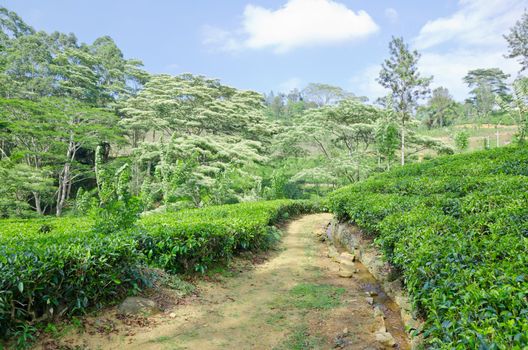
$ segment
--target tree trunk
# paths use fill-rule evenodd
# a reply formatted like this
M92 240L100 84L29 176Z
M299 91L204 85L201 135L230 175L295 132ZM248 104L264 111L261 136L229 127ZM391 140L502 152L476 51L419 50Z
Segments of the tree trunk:
M401 136L401 165L405 165L405 128L403 124L402 123Z
M361 157L358 156L357 165L357 181L360 181L361 162L360 161Z
M43 211L41 205L41 198L39 193L37 192L33 192L34 200L35 204L35 208L37 212L39 215L43 215Z
M68 184L70 175L70 165L69 161L64 164L64 168L59 176L59 186L57 196L57 201L56 216L61 216L66 201Z
M66 157L66 161L62 171L59 175L59 182L58 186L57 197L56 216L61 216L64 207L68 198L71 187L71 165L74 159L77 148L76 143L75 145L73 134L70 134L70 138L67 152Z

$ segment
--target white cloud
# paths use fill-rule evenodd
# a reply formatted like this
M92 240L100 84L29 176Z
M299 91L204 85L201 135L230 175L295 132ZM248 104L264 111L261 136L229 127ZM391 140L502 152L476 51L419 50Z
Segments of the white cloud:
M381 63L380 65L371 65L362 70L359 74L350 79L350 85L349 90L359 96L366 96L369 98L370 102L374 102L375 98L386 96L388 91L380 85L377 81L381 67Z
M420 62L421 71L425 74L434 76L433 86L446 86L457 99L467 98L468 90L462 79L470 69L497 67L514 76L520 67L514 60L503 58L507 51L507 45L503 36L521 15L526 5L525 0L460 0L457 11L449 16L438 18L427 22L421 29L418 36L412 41L414 47L421 51L422 55Z
M283 53L296 48L318 45L322 45L362 39L376 32L378 27L369 14L362 10L355 12L342 4L331 0L288 0L285 5L276 10L272 10L254 5L247 5L244 12L241 29L237 32L233 32L206 27L204 43L216 46L227 51L236 51L244 48L255 49L271 48L278 53Z
M504 58L504 51L500 50L466 50L463 49L436 53L428 52L423 54L420 61L420 71L425 75L434 75L432 87L442 86L447 87L453 96L459 100L463 100L467 97L469 89L463 81L463 78L469 70L480 68L490 68L497 67L514 77L519 69L518 65L515 61Z
M209 26L204 26L202 30L202 34L203 38L202 43L208 47L216 50L227 51L237 51L241 48L241 44L237 40L234 34L230 32L217 27Z
M411 42L411 46L418 49L422 55L418 65L423 76L435 76L431 88L442 86L447 88L456 99L461 100L467 98L469 90L463 80L468 71L473 69L498 67L514 78L521 67L516 61L503 57L507 52L507 44L503 36L522 14L526 4L524 0L459 0L458 9L451 15L435 19L428 22L422 27L419 33ZM351 90L367 96L372 99L383 96L387 93L376 81L381 65L372 65L367 67L351 80L352 85Z
M287 93L296 88L300 90L302 86L303 83L301 79L296 77L294 77L282 82L279 86L279 87L278 91Z
M525 0L459 0L459 10L450 16L436 19L428 22L422 27L418 36L415 40L415 44L418 49L425 49L448 42L456 43L466 45L490 46L503 44L504 40L502 37L521 15L526 5Z
M389 22L394 23L398 22L399 16L398 11L393 8L386 8L384 14L385 12L385 18L386 16L389 21Z

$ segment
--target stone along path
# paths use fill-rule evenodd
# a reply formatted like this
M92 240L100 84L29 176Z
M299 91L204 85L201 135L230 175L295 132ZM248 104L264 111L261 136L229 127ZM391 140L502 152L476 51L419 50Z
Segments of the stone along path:
M340 277L339 264L329 258L326 245L319 242L316 232L321 232L332 217L328 213L302 216L286 225L283 239L278 248L265 262L235 276L223 279L223 283L204 282L200 286L200 297L196 301L176 306L162 315L154 316L157 320L149 327L139 327L126 335L120 332L107 335L82 335L70 341L86 348L97 349L263 349L382 349L391 347L393 340L396 348L408 348L401 324L397 318L389 317L383 322L383 313L390 309L382 305L375 307L372 296L372 279L359 263L354 263L356 273L349 278ZM379 333L384 324L394 336L384 340Z

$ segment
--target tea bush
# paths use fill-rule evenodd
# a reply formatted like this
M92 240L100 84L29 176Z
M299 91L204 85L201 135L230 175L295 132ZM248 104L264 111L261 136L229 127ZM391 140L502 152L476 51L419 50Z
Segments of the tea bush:
M137 236L140 248L145 254L149 263L170 271L183 271L191 269L203 272L207 266L214 262L228 259L238 250L266 248L275 238L275 231L269 226L289 216L313 211L317 209L310 202L302 201L278 200L264 202L244 203L211 207L204 209L193 209L170 213L151 215L142 219L140 224L142 233Z
M451 349L523 349L528 347L528 177L528 147L496 149L469 154L439 158L419 164L404 166L354 185L337 190L328 197L328 206L339 218L353 221L373 237L388 259L403 275L403 280L416 308L426 320L423 333L427 347Z
M140 288L146 283L138 269L145 264L164 268L170 271L203 271L213 262L228 259L239 250L267 248L277 238L277 231L270 226L290 216L319 209L309 202L285 200L267 202L245 203L151 215L142 218L135 227L108 234L102 233L90 218L73 218L18 220L0 220L0 337L11 336L16 328L36 323L46 315L61 313L71 314L82 313L88 308L106 304Z

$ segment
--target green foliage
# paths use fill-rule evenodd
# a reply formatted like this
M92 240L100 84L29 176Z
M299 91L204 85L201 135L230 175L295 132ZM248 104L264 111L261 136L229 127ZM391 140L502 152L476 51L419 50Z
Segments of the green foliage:
M297 308L306 309L330 309L339 306L341 303L341 297L344 293L345 289L330 285L300 284L290 289L291 304Z
M163 214L149 215L142 219L140 223L142 230L137 238L142 251L146 252L147 258L150 264L173 272L192 271L204 272L208 265L218 261L225 261L231 258L236 251L250 249L265 249L278 238L275 231L268 226L288 217L316 209L310 202L283 200L277 201L246 203L209 207L202 209L193 209Z
M94 230L105 233L110 233L130 229L137 220L142 209L140 199L132 195L130 191L130 168L127 162L122 166L112 175L103 166L102 161L101 146L96 147L95 162L95 169L97 185L98 205L94 205L91 209L91 215L94 220Z
M288 198L290 199L299 198L299 190L291 180L287 174L283 170L273 171L270 181L270 186L264 189L264 196L267 200L276 199L283 199Z
M509 90L506 81L509 77L509 74L506 74L498 68L491 68L489 69L480 69L470 70L463 79L471 90L469 102L473 104L477 111L479 118L488 116L492 111L497 102L497 98L509 100L508 92Z
M394 110L400 127L400 135L401 163L405 165L405 149L407 125L413 115L419 100L423 98L429 94L429 87L432 77L422 77L418 69L418 62L420 55L417 50L411 51L408 46L404 41L402 37L393 37L389 45L390 57L384 61L377 80L383 87L390 90L389 100L390 102L390 108Z
M455 144L458 150L463 151L467 149L469 145L469 133L465 131L459 131L455 134L454 138Z
M331 194L328 201L331 209L338 217L353 221L374 237L391 263L403 273L403 281L417 309L425 318L426 322L423 334L428 348L456 348L519 349L528 346L528 323L526 303L528 292L528 280L525 273L528 269L526 250L528 246L527 175L528 151L526 147L496 149L451 157L442 157L426 162L398 168L358 184L343 188Z
M309 202L283 200L268 202L243 203L161 214L151 214L140 220L137 227L108 234L100 230L93 230L93 220L86 218L67 218L19 220L10 219L2 220L2 229L0 233L0 331L0 337L12 336L14 331L25 325L33 325L39 320L62 313L77 314L85 312L89 309L113 301L150 283L142 276L141 267L145 263L171 271L204 271L211 264L228 259L239 250L266 249L280 237L279 232L270 226L290 216L319 209Z
M417 115L418 119L422 119L428 129L444 127L454 124L462 115L462 108L461 104L455 101L449 93L448 89L440 87L433 90L432 95L426 105L418 108Z
M97 233L91 230L91 221L86 219L62 218L61 219L9 220L3 221L0 237L0 316L0 336L10 336L14 328L22 327L25 322L33 324L44 317L50 317L62 312L69 314L83 312L86 308L100 305L116 299L137 287L139 279L136 269L140 260L136 241L125 235L109 235Z
M189 206L198 207L213 203L218 204L233 202L236 197L226 185L231 174L250 164L266 161L266 150L273 128L264 118L262 96L252 91L242 91L223 85L217 80L189 74L178 76L158 75L152 77L138 95L125 101L120 108L124 115L122 124L132 135L132 144L139 174L148 182L148 186L160 192L162 204L176 203L181 207ZM227 190L225 198L220 197L217 190L221 186ZM152 134L152 141L147 142L148 134ZM154 196L149 196L147 202L155 200Z
M499 105L513 121L517 126L518 129L517 138L520 143L524 143L528 132L528 78L524 77L520 77L515 80L512 87L513 89L513 94L510 99L504 98L500 96L498 97L497 101Z
M509 34L504 36L507 42L509 47L508 58L516 58L521 65L521 72L525 71L528 67L528 13L525 8L525 10L521 18L515 24L510 30Z

